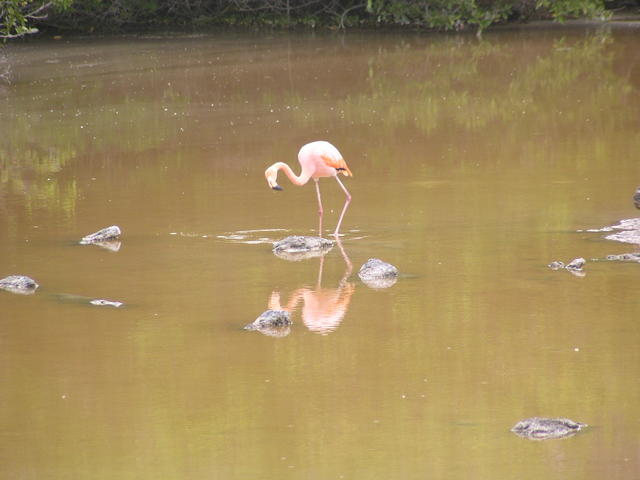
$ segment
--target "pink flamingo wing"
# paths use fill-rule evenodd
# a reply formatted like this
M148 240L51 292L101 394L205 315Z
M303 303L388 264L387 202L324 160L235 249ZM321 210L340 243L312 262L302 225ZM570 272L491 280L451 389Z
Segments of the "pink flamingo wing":
M333 158L326 155L321 155L321 157L327 166L334 168L346 176L353 176L344 159L340 157Z

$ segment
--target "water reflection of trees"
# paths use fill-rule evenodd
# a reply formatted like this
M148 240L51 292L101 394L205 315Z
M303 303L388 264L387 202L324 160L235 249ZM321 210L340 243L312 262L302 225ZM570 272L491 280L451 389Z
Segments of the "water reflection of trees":
M611 129L612 117L594 116L594 112L611 109L625 109L625 97L630 88L626 81L616 75L613 68L614 56L609 47L613 41L611 35L599 34L573 41L562 38L553 42L546 51L531 48L527 52L520 46L502 42L498 39L478 43L464 37L456 37L443 42L435 42L422 49L412 48L400 42L393 51L383 50L370 58L367 90L344 99L338 104L345 116L357 124L367 124L374 118L383 118L382 127L390 130L411 125L428 135L444 123L471 131L489 128L497 122L508 125L535 124L552 130L574 126L577 119L591 117L594 122L593 128Z
M27 203L47 209L63 208L73 212L78 193L72 177L58 174L79 163L104 162L105 153L162 151L168 146L198 144L207 129L193 122L214 97L217 103L210 108L219 111L216 135L247 135L270 128L274 118L257 118L255 111L267 111L274 105L293 105L279 112L282 122L317 130L318 124L329 121L367 132L373 124L380 145L390 149L397 132L410 130L431 136L443 128L481 135L499 128L503 132L501 149L511 149L514 155L527 148L530 161L538 161L537 142L546 135L578 132L582 142L569 148L599 152L603 136L620 128L620 122L635 122L636 109L627 99L631 90L629 79L616 73L612 36L606 32L532 42L504 41L500 34L481 42L466 36L436 37L432 40L400 38L392 44L386 39L354 57L338 61L326 71L303 60L292 66L294 78L283 90L275 86L292 73L273 63L270 80L248 57L246 69L225 64L213 75L219 90L207 96L206 88L211 82L206 65L194 67L198 84L186 73L175 74L183 81L173 82L144 73L144 69L162 68L161 61L152 56L143 63L143 74L124 64L117 67L128 75L105 75L110 67L78 85L79 81L55 71L57 91L48 95L49 80L14 84L4 91L9 108L0 113L4 132L0 141L0 199L12 195L25 195ZM301 106L320 91L336 105L330 112ZM335 92L323 80L335 74L344 61L353 61L351 72L337 83ZM221 168L231 168L237 160L228 156L217 163ZM244 87L224 93L228 86L243 81ZM242 119L241 123L222 120L232 113ZM195 133L182 133L183 125ZM114 157L109 159L109 168L113 168Z

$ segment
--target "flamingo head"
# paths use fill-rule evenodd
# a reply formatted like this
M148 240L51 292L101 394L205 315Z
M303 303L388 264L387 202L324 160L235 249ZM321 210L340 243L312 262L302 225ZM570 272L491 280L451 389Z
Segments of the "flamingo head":
M274 166L268 168L265 172L265 176L270 187L274 190L280 191L284 189L277 184L277 178L278 168Z

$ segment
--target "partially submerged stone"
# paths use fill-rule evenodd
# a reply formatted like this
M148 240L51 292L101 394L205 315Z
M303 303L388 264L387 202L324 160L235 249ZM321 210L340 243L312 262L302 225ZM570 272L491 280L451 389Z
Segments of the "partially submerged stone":
M27 295L33 294L39 286L33 279L27 276L19 275L11 275L4 278L0 279L0 289L13 293Z
M322 256L332 248L334 243L333 241L321 237L307 236L290 236L273 243L273 253L279 257L288 260L295 261Z
M103 299L97 299L94 297L90 297L79 295L73 294L57 293L51 295L60 302L67 303L72 303L88 305L103 306L109 306L118 308L125 304L122 302Z
M121 303L123 302L116 301L112 301L103 299L94 299L89 302L90 304L98 306L110 306L118 308L125 304Z
M257 331L269 336L280 337L287 336L290 332L290 327L292 323L289 312L284 310L273 310L269 309L264 312L253 322L244 327L244 330Z
M99 244L111 241L118 239L121 234L121 229L117 226L113 225L102 229L96 232L86 236L81 239L79 243L83 245L90 244Z
M637 209L640 209L640 187L638 187L633 197L633 200L634 204Z
M591 232L589 233L605 232L610 233L604 237L605 239L620 242L640 245L640 218L621 219L617 224L600 228L595 228L583 230L578 230L578 232Z
M532 417L519 422L510 430L514 433L521 437L533 440L542 440L564 438L574 435L588 425L563 418L554 418Z
M583 271L583 267L586 262L586 259L580 257L573 260L569 263L565 265L562 261L554 261L547 265L553 270L565 269L577 276L584 276L585 272Z
M620 228L614 233L605 236L605 239L619 242L632 244L636 245L640 245L640 219L627 219L629 220L619 222L621 223L619 224L629 228L624 229Z
M376 258L367 260L361 267L358 273L359 278L369 287L378 289L390 287L396 283L398 275L398 270L395 266Z
M568 264L567 264L565 268L571 270L582 270L583 267L586 262L586 260L585 259L580 257L573 260Z
M606 258L607 260L612 261L635 262L640 263L640 252L638 253L632 253L616 254L608 255Z

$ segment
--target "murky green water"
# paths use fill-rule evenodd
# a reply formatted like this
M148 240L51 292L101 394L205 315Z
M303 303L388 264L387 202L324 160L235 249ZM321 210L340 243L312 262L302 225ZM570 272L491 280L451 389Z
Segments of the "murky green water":
M0 292L0 471L3 478L91 479L382 479L630 479L639 477L640 386L638 263L591 261L613 254L637 251L638 246L605 240L602 232L577 232L639 216L630 199L640 182L640 29L573 29L490 32L480 44L473 36L393 34L251 35L91 38L11 45L0 52L0 72L11 83L0 83L0 276L24 273L42 285L31 297ZM284 193L268 189L263 170L276 161L287 161L297 170L296 154L302 143L327 139L339 147L355 176L344 180L354 197L342 226L344 254L336 247L321 260L288 262L272 255L269 242L291 234L313 234L317 222L314 186L294 187L281 177ZM573 438L533 443L508 431L518 420L535 415L568 417L591 426ZM294 324L288 337L276 338L242 330L276 299L292 307ZM393 263L403 274L395 285L385 290L370 290L355 273L372 256ZM82 236L114 223L124 230L119 251L76 245ZM345 198L333 180L324 178L325 226L331 232ZM547 269L551 261L586 257L585 276ZM123 307L96 306L63 294L125 302Z

